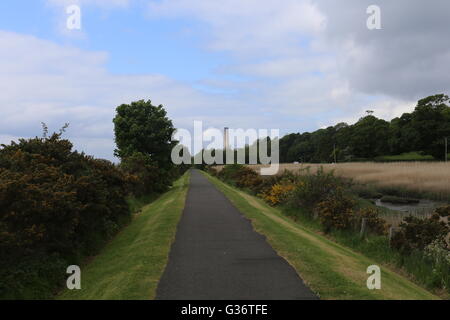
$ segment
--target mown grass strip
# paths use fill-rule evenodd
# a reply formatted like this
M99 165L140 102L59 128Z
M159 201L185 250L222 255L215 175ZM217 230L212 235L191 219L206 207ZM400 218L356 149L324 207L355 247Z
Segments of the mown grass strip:
M438 297L391 270L380 265L382 272L381 280L382 284L381 290L369 290L365 284L369 275L366 272L368 266L377 264L376 262L362 255L296 223L282 215L280 211L267 205L263 201L244 192L232 187L209 175L205 174L212 183L227 196L232 203L251 221L256 231L266 236L271 246L295 268L304 281L323 299L385 299L408 300L439 299Z
M174 185L170 191L164 194L154 202L143 208L141 213L134 218L130 225L120 232L92 262L82 268L81 277L81 290L64 290L57 299L80 300L139 300L154 299L156 292L157 285L167 263L171 245L175 238L178 223L184 207L189 183L189 173L185 173Z

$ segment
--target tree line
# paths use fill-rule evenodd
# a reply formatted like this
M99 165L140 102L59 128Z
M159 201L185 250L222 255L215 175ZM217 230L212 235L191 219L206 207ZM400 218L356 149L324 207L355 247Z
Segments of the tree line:
M424 155L432 155L437 161L445 158L445 138L450 136L450 116L449 97L443 94L439 94L419 100L415 109L412 113L405 113L401 116L388 121L375 117L372 111L368 111L366 115L353 125L342 123L312 132L298 133L289 134L280 139L280 162L284 163L299 162L310 162L317 163L339 161L373 160L380 156L395 155L411 152L418 152Z

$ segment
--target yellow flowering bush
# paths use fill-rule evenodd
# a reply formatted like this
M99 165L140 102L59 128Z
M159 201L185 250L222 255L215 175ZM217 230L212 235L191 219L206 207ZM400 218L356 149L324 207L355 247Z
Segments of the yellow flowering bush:
M325 228L325 232L329 232L334 229L335 230L346 230L351 228L353 224L355 214L353 209L355 205L355 203L351 198L346 195L338 188L335 193L324 200L317 205L316 209L319 219L321 223Z
M295 189L294 185L290 184L274 184L268 192L262 194L262 198L271 205L275 206L285 201L290 193L291 192Z

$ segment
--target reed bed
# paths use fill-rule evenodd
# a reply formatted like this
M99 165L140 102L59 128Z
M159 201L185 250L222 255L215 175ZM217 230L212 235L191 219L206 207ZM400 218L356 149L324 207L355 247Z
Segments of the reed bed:
M321 164L281 164L279 172L286 170L301 172L309 168L310 172L312 173L322 166L327 171L333 170L338 177L350 178L357 182L364 184L370 184L384 188L397 188L403 190L426 195L434 195L432 198L439 200L450 201L450 163L440 162L401 162L383 163L365 162L363 163ZM250 165L250 167L258 171L263 166L259 165Z

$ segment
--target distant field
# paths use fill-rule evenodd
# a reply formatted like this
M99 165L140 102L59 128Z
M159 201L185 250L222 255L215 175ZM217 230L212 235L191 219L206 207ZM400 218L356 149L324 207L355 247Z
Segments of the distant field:
M427 194L432 193L443 199L450 199L450 163L440 162L402 162L382 163L369 162L365 163L320 164L280 164L280 173L285 170L296 171L310 167L311 172L315 172L321 165L326 170L333 170L339 176L351 178L358 182L365 183L372 183L384 187L398 187L404 189ZM251 165L250 167L256 170L260 168L260 165Z

